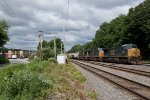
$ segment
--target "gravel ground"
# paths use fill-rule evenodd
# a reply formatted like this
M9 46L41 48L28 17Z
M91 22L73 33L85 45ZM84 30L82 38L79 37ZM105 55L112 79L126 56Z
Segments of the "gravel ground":
M92 65L92 66L100 69L114 74L120 76L122 76L123 77L134 81L137 82L144 84L148 86L150 86L150 78L148 77L141 76L139 75L126 72L122 71L109 68L104 67L97 65L90 64L88 65ZM83 63L85 63L84 61Z
M104 79L99 77L92 73L76 65L74 66L84 75L87 80L87 82L86 86L90 89L95 90L95 91L97 94L97 100L137 100L139 99L128 92L113 84Z

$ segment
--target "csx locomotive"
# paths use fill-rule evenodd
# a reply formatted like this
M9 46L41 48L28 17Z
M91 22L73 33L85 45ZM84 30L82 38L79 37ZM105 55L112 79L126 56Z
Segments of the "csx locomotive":
M131 64L139 63L141 57L140 55L140 51L135 44L126 44L119 47L115 48L100 48L87 51L82 51L78 52L74 57L72 54L72 58L74 58L82 60L90 60L97 61L112 62L127 63L133 63Z

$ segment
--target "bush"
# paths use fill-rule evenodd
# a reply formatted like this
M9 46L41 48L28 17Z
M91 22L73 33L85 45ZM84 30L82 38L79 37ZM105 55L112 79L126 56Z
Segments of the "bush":
M54 54L53 49L49 48L43 48L42 50L42 56L43 60L48 60L48 58L53 57L54 57ZM40 58L41 56L40 57L41 51L39 50L37 50L36 55L36 56Z
M9 62L9 61L5 56L1 55L0 56L0 64L10 63Z
M46 91L51 91L53 87L53 81L49 78L41 73L41 72L44 68L48 66L48 63L46 62L31 62L33 63L25 64L21 64L11 65L5 68L2 68L0 71L0 100L34 100L36 98L40 98L38 97L45 99L46 95ZM33 69L36 68L38 69Z
M57 63L57 62L56 58L49 58L48 61L52 63Z
M3 85L1 85L1 89L0 90L2 90L1 92L1 96L2 98L6 98L6 100L13 99L15 98L16 99L27 97L28 97L28 99L32 100L32 99L37 97L41 95L42 90L48 89L53 87L52 81L47 80L44 76L38 73L33 73L27 70L21 70L23 71L16 72L10 77L8 76L4 77L4 80L2 82Z

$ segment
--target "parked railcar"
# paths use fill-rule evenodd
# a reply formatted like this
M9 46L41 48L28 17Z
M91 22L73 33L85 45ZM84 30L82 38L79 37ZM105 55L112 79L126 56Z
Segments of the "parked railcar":
M140 51L135 44L126 44L119 47L115 48L102 48L94 49L90 51L83 52L79 52L78 57L78 59L89 60L100 61L113 62L126 63L130 63L134 64L135 63L139 63L141 57L140 55Z
M76 52L74 53L69 53L69 57L72 59L78 59L79 55L78 57L79 53L80 52Z

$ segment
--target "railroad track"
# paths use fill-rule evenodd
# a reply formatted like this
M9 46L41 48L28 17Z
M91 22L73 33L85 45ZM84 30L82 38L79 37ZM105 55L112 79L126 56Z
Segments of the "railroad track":
M91 72L105 79L106 79L111 82L123 88L124 89L129 91L133 94L139 97L140 100L150 100L150 87L146 85L136 82L132 80L127 79L123 77L113 74L97 68L91 66L87 64L82 63L74 60L71 61L76 64L77 65L78 65Z
M114 64L104 64L96 62L91 62L85 61L83 62L90 63L96 65L97 65L109 68L117 70L124 71L130 73L132 73L143 76L148 77L150 78L150 72L146 71L145 71L134 69L122 67L113 65Z

